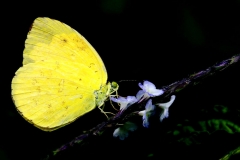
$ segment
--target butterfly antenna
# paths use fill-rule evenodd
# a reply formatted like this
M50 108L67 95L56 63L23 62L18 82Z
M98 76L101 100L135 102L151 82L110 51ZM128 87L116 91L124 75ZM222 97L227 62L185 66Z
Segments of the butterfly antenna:
M124 82L136 82L141 80L120 80L118 81L119 83Z

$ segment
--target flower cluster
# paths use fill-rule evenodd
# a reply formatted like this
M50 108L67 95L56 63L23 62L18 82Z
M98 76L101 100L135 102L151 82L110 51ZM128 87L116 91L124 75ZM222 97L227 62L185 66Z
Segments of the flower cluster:
M137 102L137 98L134 96L127 96L126 98L122 97L114 98L112 97L110 98L112 101L120 104L120 110L122 111L128 108L128 107L136 102Z
M142 89L136 94L136 98L135 96L127 96L126 98L122 97L115 98L111 97L110 99L114 102L118 103L120 106L120 111L122 111L126 109L133 104L142 102L144 100L148 100L145 107L145 110L139 112L138 114L142 116L143 122L143 126L147 128L149 127L149 119L155 112L155 110L156 106L161 108L163 110L162 111L160 115L160 121L161 121L169 116L168 112L170 107L174 101L176 96L172 94L170 101L166 103L160 103L153 105L152 102L151 97L161 96L164 92L164 90L160 89L156 89L155 85L152 83L148 81L144 81L143 84L139 83L139 87ZM122 140L126 138L128 135L128 131L133 131L137 128L135 124L131 122L126 122L126 123L116 129L115 130L113 134L114 137L118 137Z
M141 82L140 84L139 82L139 86L142 90L139 91L136 96L140 103L143 100L149 99L150 97L154 97L162 95L165 92L161 89L156 89L155 85L152 83L148 81L144 81L142 86Z

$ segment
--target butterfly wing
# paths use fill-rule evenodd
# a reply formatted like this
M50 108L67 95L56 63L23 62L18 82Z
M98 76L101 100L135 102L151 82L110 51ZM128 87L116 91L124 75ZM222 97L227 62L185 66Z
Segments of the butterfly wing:
M96 107L95 100L94 91L99 90L101 86L105 85L107 80L107 73L104 64L99 56L92 46L88 43L86 39L73 29L61 22L47 18L37 18L34 22L31 30L28 35L27 39L25 43L23 66L17 71L15 76L12 81L12 97L17 109L25 119L39 128L46 131L51 131L70 123L80 116L90 111Z

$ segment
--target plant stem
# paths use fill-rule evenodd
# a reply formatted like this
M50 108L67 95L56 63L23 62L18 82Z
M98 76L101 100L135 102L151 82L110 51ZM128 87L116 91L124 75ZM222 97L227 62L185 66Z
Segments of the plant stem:
M86 132L78 136L70 142L61 146L61 147L53 151L53 155L55 155L62 151L67 149L75 144L80 143L87 140L88 139L95 136L100 136L102 132L103 132L107 129L115 127L117 123L120 123L125 121L129 119L130 117L137 116L138 111L143 109L145 105L144 104L144 100L143 102L129 106L126 110L122 111L119 111L117 114L110 118L106 121L99 124L93 128ZM164 90L164 94L159 97L159 98L164 99L175 93L180 91L190 85L195 85L197 84L205 78L225 69L230 66L240 61L240 54L239 54L232 57L214 65L206 69L193 74L188 77L181 80L173 83L162 88Z

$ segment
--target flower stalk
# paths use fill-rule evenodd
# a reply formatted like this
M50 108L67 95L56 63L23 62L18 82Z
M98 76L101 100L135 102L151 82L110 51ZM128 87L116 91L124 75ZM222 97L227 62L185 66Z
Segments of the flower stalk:
M99 136L100 136L102 132L106 130L106 129L115 128L117 124L125 122L129 119L135 116L139 116L139 111L143 110L145 106L146 102L146 101L142 100L141 103L136 103L130 106L128 106L123 110L119 110L119 112L113 116L111 117L106 121L99 124L88 131L82 134L75 138L70 142L61 146L61 147L53 151L53 155L55 155L64 150L65 150L71 146L72 146L83 141L85 141L92 137ZM211 76L219 72L240 61L240 54L239 54L227 59L222 61L206 69L193 74L179 81L177 81L169 85L162 87L163 92L161 96L160 95L160 100L163 100L170 97L172 95L184 89L188 86L193 85L193 86L197 84L207 77ZM146 94L145 97L143 98L146 98Z

